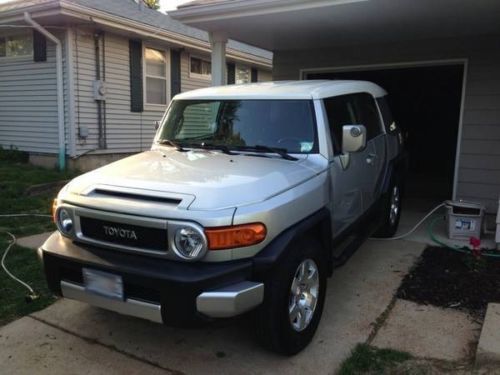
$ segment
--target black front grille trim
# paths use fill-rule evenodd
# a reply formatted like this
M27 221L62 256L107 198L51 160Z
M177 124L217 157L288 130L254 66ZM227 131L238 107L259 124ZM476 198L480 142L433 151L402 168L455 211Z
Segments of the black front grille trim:
M166 252L168 247L168 235L166 229L161 229L135 225L113 222L80 216L80 223L81 231L84 237L106 243L148 250Z

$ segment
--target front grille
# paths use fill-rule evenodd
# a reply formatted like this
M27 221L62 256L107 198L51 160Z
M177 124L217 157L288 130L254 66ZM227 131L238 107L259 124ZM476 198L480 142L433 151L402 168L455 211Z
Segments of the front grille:
M87 238L113 244L144 249L145 250L166 251L168 242L167 229L160 229L128 224L119 223L85 217L80 217L81 233Z

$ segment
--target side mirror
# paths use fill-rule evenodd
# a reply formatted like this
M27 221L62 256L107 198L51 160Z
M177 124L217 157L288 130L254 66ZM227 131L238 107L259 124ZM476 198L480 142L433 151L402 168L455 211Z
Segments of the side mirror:
M154 121L154 126L155 130L158 130L160 126L160 122L161 121L158 120Z
M361 125L344 125L342 129L342 151L345 155L345 153L356 152L360 151L364 149L366 145L366 136L367 132L365 126Z

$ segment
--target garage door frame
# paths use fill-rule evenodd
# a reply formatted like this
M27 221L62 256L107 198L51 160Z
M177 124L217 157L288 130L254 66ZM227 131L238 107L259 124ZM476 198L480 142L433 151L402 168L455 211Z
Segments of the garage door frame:
M449 59L433 60L415 61L388 63L357 65L338 66L314 68L300 69L299 74L299 80L307 79L308 74L321 73L350 72L357 71L384 70L407 68L430 67L448 65L463 65L462 90L460 108L458 130L456 144L456 152L454 170L452 197L455 200L457 196L457 192L459 169L459 164L461 152L461 145L466 88L467 80L468 62L468 58L460 58L456 59Z

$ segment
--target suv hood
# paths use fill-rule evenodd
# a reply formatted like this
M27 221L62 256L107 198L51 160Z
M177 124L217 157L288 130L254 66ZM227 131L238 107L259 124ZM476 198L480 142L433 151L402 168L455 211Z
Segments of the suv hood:
M229 208L260 202L285 191L309 179L320 172L319 167L305 157L296 161L290 161L277 157L266 157L244 154L228 155L218 151L196 150L180 152L172 148L167 148L160 150L153 150L122 159L76 178L68 186L68 192L75 194L86 194L92 191L93 186L105 185L109 188L116 187L148 190L149 192L156 191L163 196L167 193L189 195L194 199L188 208L195 210L209 210Z

